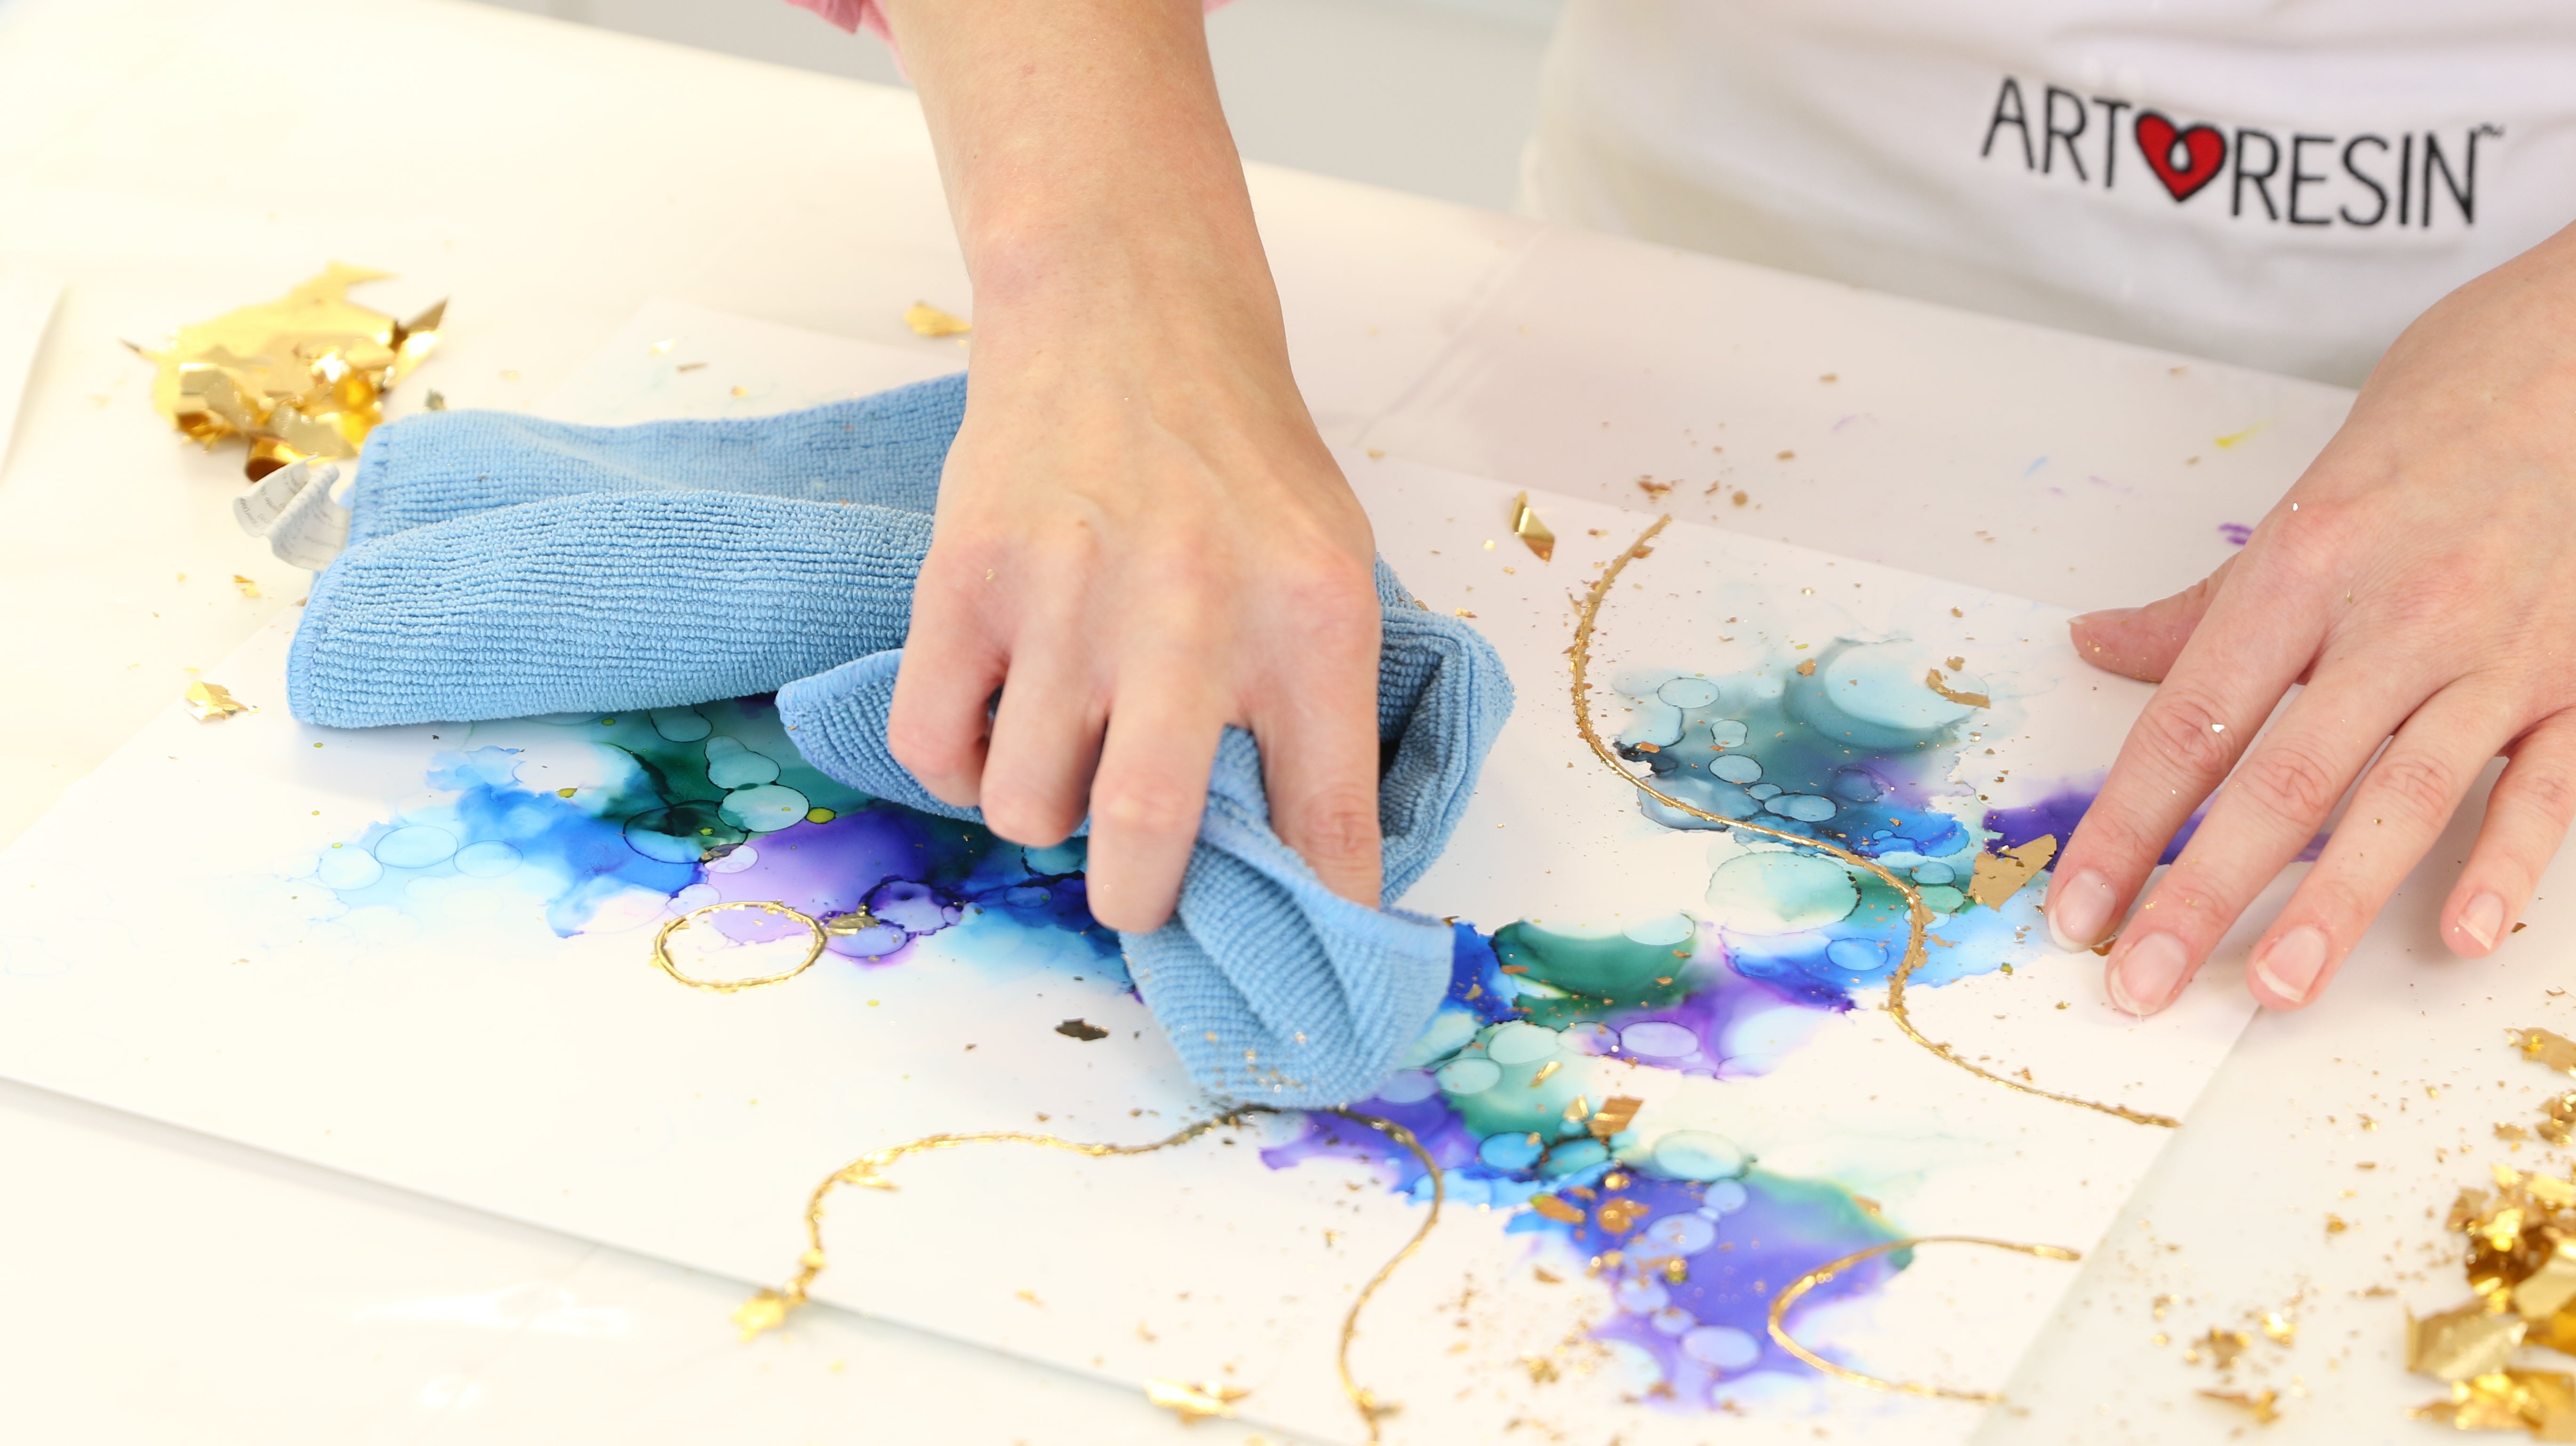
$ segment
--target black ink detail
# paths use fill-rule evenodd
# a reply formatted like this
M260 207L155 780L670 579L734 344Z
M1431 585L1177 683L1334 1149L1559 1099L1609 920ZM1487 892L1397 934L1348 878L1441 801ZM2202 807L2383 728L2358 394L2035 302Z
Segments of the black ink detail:
M2467 136L2467 148L2463 166L2464 176L2454 176L2448 161L2441 151L2436 134L2430 131L2424 133L2423 224L2427 229L2432 225L2434 200L2434 175L2438 166L2445 187L2459 209L2464 223L2473 226L2474 222L2478 131L2472 129Z
M2388 148L2384 138L2369 133L2354 137L2344 145L2341 155L2344 172L2374 193L2377 209L2366 219L2355 216L2348 207L2338 207L2338 213L2345 224L2360 227L2373 227L2388 216L2390 204L2388 193L2379 181L2359 170L2354 161L2353 152L2362 143L2374 144L2383 154Z
M2026 170L2036 168L2022 95L2015 78L2007 75L2003 81L1980 155L1982 159L1988 157L1997 133L2004 124L2012 124L2019 132Z
M2119 133L2119 116L2122 111L2131 108L2132 102L2095 96L2092 103L2105 108L2104 131L2104 189L2110 189L2114 182Z
M2253 181L2258 195L2262 200L2267 219L2279 221L2279 213L2268 188L2268 182L2278 171L2282 155L2277 140L2268 132L2256 128L2240 127L2236 131L2234 146L2233 191L2231 198L2231 217L2242 215L2242 196L2246 181ZM2260 172L2249 171L2245 164L2248 139L2259 138L2267 148L2267 162Z
M2053 159L2059 142L2063 140L2072 167L2080 183L2088 179L2075 143L2087 127L2089 115L2082 98L2075 93L2052 84L2046 88L2044 96L2044 138L2041 169L2044 174L2053 173ZM2070 130L2061 130L2057 123L2057 106L2061 96L2074 107L2074 127Z
M2294 134L2291 145L2286 208L2289 223L2299 226L2325 226L2331 224L2332 217L2304 217L2300 210L2300 195L2304 185L2319 183L2330 179L2329 173L2308 173L2303 170L2305 145L2312 143L2327 147L2333 144L2333 136Z

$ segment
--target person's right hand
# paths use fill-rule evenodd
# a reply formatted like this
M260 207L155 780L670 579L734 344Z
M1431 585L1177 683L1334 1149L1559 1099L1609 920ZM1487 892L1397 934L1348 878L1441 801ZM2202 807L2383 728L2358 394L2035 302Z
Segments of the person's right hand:
M950 455L889 726L893 753L932 793L956 805L980 805L995 832L1024 845L1053 845L1090 815L1088 882L1093 916L1125 933L1154 929L1171 913L1201 818L1213 752L1225 724L1247 727L1260 745L1275 828L1335 892L1375 907L1379 889L1376 698L1380 621L1369 524L1310 420L1275 341L1212 337L1207 314L1171 320L1091 311L1062 327L1004 317L979 316L966 419Z

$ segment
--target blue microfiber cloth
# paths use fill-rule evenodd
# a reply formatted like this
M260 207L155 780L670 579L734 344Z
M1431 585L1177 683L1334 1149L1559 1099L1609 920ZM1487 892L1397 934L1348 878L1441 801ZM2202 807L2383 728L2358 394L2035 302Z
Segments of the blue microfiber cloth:
M773 690L803 754L821 771L881 798L952 817L981 818L932 798L886 751L885 724L942 463L963 409L962 377L780 417L596 429L475 411L425 414L379 428L367 443L351 493L351 546L316 580L289 661L289 702L299 719L341 727L666 707ZM1272 830L1253 739L1230 728L1219 743L1208 804L1174 919L1154 933L1123 936L1133 979L1196 1081L1222 1099L1296 1106L1339 1104L1371 1093L1400 1062L1447 992L1451 933L1438 919L1356 905L1331 894ZM1410 887L1449 839L1511 702L1511 686L1493 649L1466 624L1422 610L1381 562L1380 738L1392 751L1380 783L1386 900Z

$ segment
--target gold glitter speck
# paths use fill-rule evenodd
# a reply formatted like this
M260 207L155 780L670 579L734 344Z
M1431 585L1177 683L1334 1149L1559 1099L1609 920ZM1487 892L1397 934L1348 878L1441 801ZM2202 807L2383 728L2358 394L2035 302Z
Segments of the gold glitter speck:
M1248 1389L1217 1382L1193 1384L1165 1379L1153 1379L1144 1384L1145 1395L1151 1404L1172 1412L1186 1422L1215 1418L1230 1418L1236 1414L1233 1403L1249 1395Z
M2281 1418L2277 1408L2278 1394L2273 1388L2254 1393L2203 1389L2198 1393L2201 1397L2246 1412L2259 1425L2268 1425Z

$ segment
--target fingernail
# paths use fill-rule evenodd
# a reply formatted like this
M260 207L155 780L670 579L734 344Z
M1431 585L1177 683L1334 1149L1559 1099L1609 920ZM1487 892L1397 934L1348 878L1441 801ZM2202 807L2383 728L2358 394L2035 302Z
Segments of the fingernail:
M2045 912L2051 939L2061 951L2076 952L2094 947L2108 931L2114 896L2107 880L2097 872L2086 870L2060 882Z
M2133 606L2094 611L2079 615L2071 619L2071 626L2085 628L2114 624L2127 620L2141 611Z
M2151 933L2132 940L2111 964L2105 980L2115 1005L2141 1019L2165 1007L2183 980L2189 962L2183 944L2170 933Z
M2300 926L2276 939L2253 957L2252 972L2269 990L2289 1004L2304 1003L2312 993L2327 961L2329 944L2322 932L2312 926Z
M2492 950L2502 930L2504 919L2504 903L2496 894L2482 892L2473 898L2463 910L2459 923L2460 929L2476 941L2482 949Z

